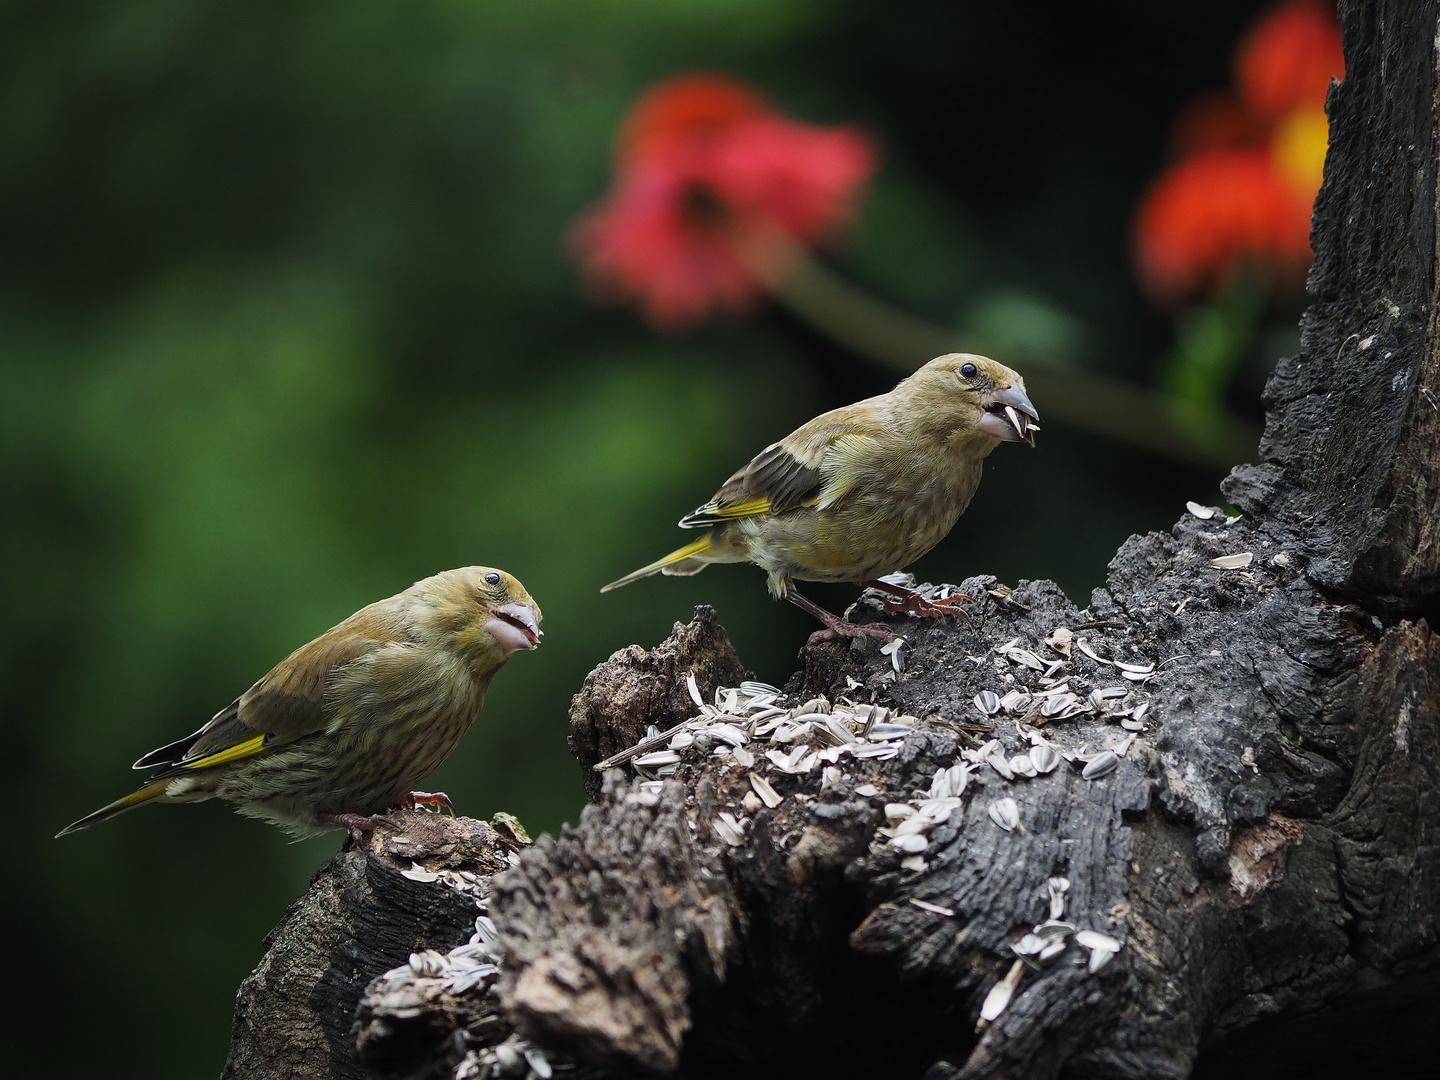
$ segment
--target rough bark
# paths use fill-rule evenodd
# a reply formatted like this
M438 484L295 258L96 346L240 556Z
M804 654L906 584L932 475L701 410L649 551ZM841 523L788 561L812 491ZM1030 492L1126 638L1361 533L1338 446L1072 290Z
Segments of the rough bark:
M592 801L599 795L600 776L588 766L635 745L652 725L665 729L689 717L694 710L687 679L694 674L700 694L710 696L717 687L735 685L747 675L712 607L697 608L694 620L685 626L678 624L670 639L650 652L633 645L618 653L592 671L571 704L569 747L583 768L587 794Z
M309 888L266 939L264 959L241 986L237 999L230 1052L221 1076L226 1078L277 1077L357 1078L375 1074L363 1068L356 1054L356 1011L366 987L385 972L407 962L412 953L425 949L448 950L470 939L477 915L475 898L410 877L418 865L429 871L459 870L487 876L501 870L529 840L503 817L492 824L416 811L397 811L361 845L350 845L317 872ZM395 1041L404 1043L409 1057L436 1056L452 1033L451 1025L395 1024Z
M1329 96L1330 144L1311 231L1316 257L1308 282L1314 301L1302 321L1302 352L1280 363L1266 390L1268 413L1259 466L1237 470L1226 493L1243 510L1289 522L1304 545L1308 577L1329 590L1344 593L1386 614L1430 613L1432 623L1440 587L1440 415L1434 394L1440 394L1440 314L1436 293L1440 235L1437 231L1437 144L1436 6L1427 0L1352 0L1340 3L1347 72Z
M770 730L754 721L740 751L704 716L684 731L673 776L657 783L644 759L593 768L646 735L696 718L688 674L705 704L744 673L708 609L651 653L631 647L593 671L572 708L572 748L592 779L580 823L525 849L503 874L483 844L451 865L476 872L504 954L497 973L472 986L438 959L398 969L372 985L360 1006L359 1057L346 1041L361 980L401 961L421 937L443 950L471 935L453 889L398 878L381 853L349 852L319 874L243 993L229 1075L511 1075L574 1068L591 1075L1014 1077L1339 1077L1363 1069L1412 1076L1440 1052L1440 643L1432 629L1440 588L1440 406L1440 327L1437 323L1437 2L1342 2L1348 76L1330 92L1332 142L1315 221L1316 262L1299 356L1282 361L1266 393L1270 411L1260 464L1235 470L1225 488L1244 518L1187 514L1168 532L1130 538L1111 562L1106 586L1078 611L1052 583L966 580L970 618L943 622L885 615L868 595L854 617L886 620L907 642L900 665L870 642L809 647L778 705L813 722ZM1073 930L1098 931L1121 946L1106 966L1074 931L1057 930L1060 956L1017 968L1016 953L1058 896ZM1067 756L1056 769L1027 779L972 756L989 739L1011 760L1038 742ZM332 989L341 948L364 925L389 943ZM1061 678L1076 702L1062 717L1023 697L996 712L980 694L1051 690ZM982 1005L1003 980L1016 986L1007 1008L978 1025ZM856 738L837 748L822 714L833 705ZM904 841L905 817L930 807L936 819ZM1005 830L991 811L1013 798L1019 827ZM295 1046L300 1057L263 1061L260 1046ZM1106 747L1120 758L1111 772L1085 768ZM411 885L438 898L397 905ZM937 801L975 764L953 804ZM1247 566L1212 561L1248 552Z

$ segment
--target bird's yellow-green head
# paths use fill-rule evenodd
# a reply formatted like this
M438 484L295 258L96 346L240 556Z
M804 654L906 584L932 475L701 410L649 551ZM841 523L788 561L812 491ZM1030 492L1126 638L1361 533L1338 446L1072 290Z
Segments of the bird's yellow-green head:
M1022 441L1034 445L1033 433L1038 430L1038 413L1026 394L1023 379L1017 372L994 360L977 354L951 353L933 359L898 386L895 393L929 409L952 411L966 419L973 430L1000 441Z
M424 638L447 638L449 647L481 666L498 666L515 651L535 648L542 636L540 608L517 578L503 571L492 567L474 566L446 571L416 583L410 591L418 602L413 617Z

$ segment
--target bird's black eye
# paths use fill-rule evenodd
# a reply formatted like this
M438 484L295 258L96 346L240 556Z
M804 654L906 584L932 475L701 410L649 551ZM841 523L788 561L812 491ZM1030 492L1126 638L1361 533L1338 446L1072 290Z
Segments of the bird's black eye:
M963 378L970 379L974 378L978 373L978 367L973 363L967 362L959 368L959 373Z
M501 579L500 574L492 572L486 575L484 579L486 583L492 586L500 585Z

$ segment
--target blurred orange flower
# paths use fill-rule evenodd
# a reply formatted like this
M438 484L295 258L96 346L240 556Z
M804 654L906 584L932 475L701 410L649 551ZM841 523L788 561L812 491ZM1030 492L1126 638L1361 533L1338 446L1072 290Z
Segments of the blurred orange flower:
M683 329L715 315L743 313L754 305L784 269L795 241L809 245L825 239L851 218L859 189L877 165L877 153L869 140L853 128L819 128L798 123L776 112L759 93L738 80L719 75L691 74L671 78L654 85L630 110L617 140L614 179L609 194L579 220L570 239L594 293L604 301L636 303L649 322L663 329Z
M1268 10L1241 41L1234 58L1238 96L1216 95L1198 101L1177 122L1174 146L1177 160L1147 191L1136 216L1134 244L1139 275L1147 294L1158 304L1171 305L1223 285L1243 268L1279 282L1297 282L1312 261L1309 237L1312 206L1320 182L1328 133L1323 107L1331 76L1343 78L1344 65L1339 28L1329 7L1316 0L1290 0Z

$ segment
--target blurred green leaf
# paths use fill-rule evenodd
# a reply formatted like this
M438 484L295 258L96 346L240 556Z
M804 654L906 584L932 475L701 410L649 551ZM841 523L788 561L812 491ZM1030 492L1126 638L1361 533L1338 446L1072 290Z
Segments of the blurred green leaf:
M1156 378L1174 421L1195 444L1222 455L1235 446L1242 461L1253 449L1253 434L1237 425L1225 398L1227 390L1255 340L1268 293L1258 281L1242 276L1220 293L1183 313L1177 322L1177 344L1161 363Z

